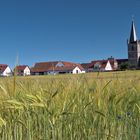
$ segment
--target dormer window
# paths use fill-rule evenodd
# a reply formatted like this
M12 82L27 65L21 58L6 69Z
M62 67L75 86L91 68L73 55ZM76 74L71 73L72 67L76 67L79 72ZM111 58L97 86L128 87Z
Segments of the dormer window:
M65 65L61 62L58 62L56 65L56 67L63 67Z

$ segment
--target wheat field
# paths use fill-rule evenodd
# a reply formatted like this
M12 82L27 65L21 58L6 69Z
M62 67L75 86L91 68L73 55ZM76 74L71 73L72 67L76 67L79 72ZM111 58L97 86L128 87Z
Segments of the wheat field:
M95 73L76 75L66 75L44 76L16 77L0 78L0 140L140 140L140 71L125 71L123 72Z

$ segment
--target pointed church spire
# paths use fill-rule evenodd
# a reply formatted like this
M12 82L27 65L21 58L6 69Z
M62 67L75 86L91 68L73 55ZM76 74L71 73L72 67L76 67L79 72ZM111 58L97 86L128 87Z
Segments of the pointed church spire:
M129 39L130 43L138 41L137 40L136 31L134 21L132 21L131 32L130 37L130 41Z

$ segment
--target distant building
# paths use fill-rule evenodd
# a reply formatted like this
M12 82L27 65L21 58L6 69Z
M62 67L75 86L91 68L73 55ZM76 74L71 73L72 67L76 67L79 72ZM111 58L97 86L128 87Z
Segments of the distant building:
M30 70L29 66L25 65L18 65L17 67L16 65L15 71L16 69L16 74L19 76L26 76L31 74L30 71Z
M86 71L87 72L102 71L113 71L118 69L118 62L112 57L110 58L109 58L105 60L98 60L92 61L89 63L83 63L81 64L84 68Z
M132 21L131 31L130 36L130 38L127 43L128 43L128 61L130 68L136 68L140 67L140 40L137 39L136 31L134 22Z
M90 68L91 63L82 63L81 65L85 70L87 72L93 72L93 70L94 69Z
M7 64L0 64L0 76L12 76L12 74L13 74L11 69L10 68Z
M83 67L79 64L74 63L70 62L60 61L54 61L52 62L40 62L35 64L33 68L31 68L31 71L33 75L39 75L54 74L62 74L69 73L76 74L85 73L85 71Z
M110 58L107 59L109 60L112 66L114 65L114 70L121 70L121 66L124 65L128 64L128 59L116 59L111 56ZM113 64L114 63L114 64Z
M117 70L118 65L116 60L95 60L97 61L92 61L89 67L90 67L90 70L92 67L93 71L112 71Z

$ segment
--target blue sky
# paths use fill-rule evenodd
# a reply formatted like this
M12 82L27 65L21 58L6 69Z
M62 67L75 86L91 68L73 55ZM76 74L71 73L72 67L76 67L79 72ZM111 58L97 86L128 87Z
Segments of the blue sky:
M35 62L46 61L61 60L77 62L89 62L96 59L104 59L112 56L116 58L127 58L127 46L126 41L130 34L130 30L132 18L132 14L134 17L137 32L137 36L140 37L140 0L0 0L0 47L1 51L0 58L0 63L4 63L9 64L12 68L15 64L17 55L19 56L19 64L28 64L29 66L33 66Z

